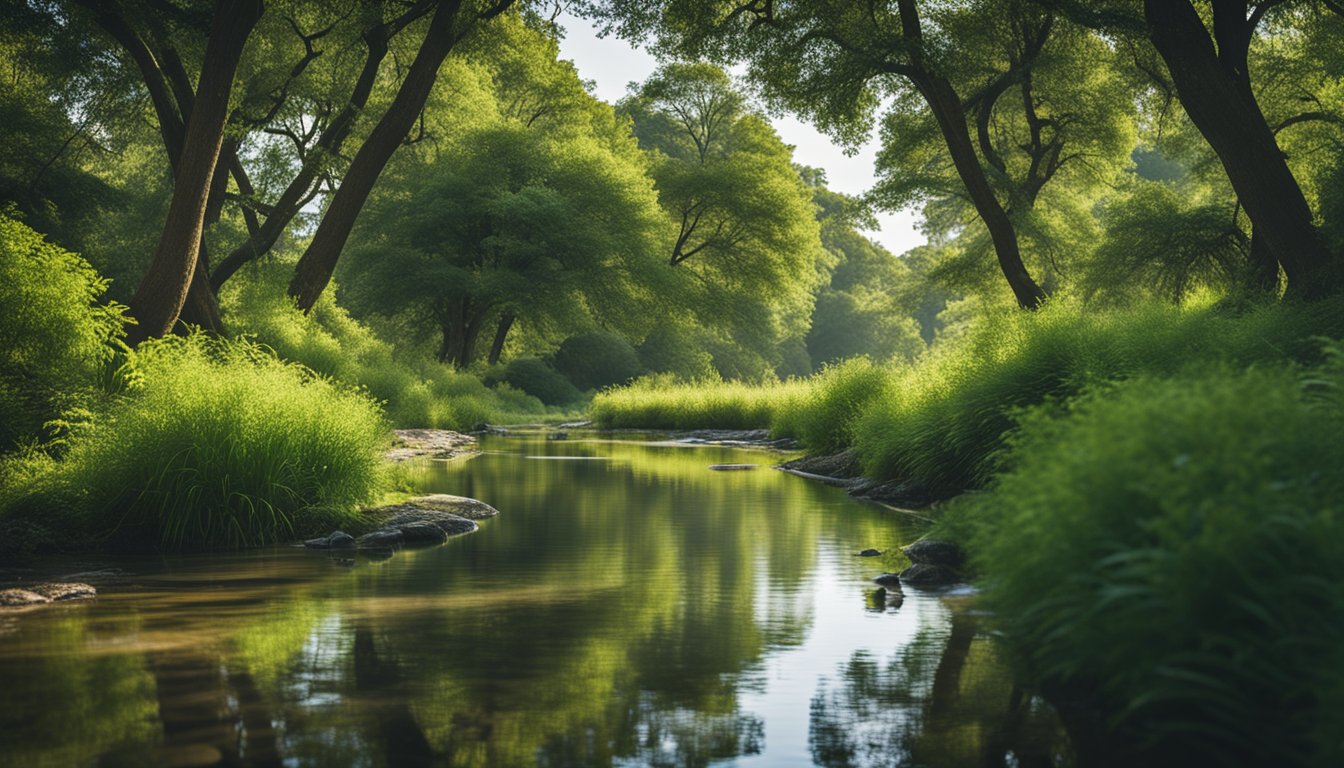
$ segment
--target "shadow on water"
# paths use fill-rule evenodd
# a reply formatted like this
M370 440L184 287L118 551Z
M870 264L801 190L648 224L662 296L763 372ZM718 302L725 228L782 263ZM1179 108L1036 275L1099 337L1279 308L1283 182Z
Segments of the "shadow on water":
M903 519L832 489L772 471L714 473L710 463L770 463L771 455L737 450L614 442L494 439L468 463L424 462L411 471L418 489L481 497L504 512L472 535L380 562L343 564L296 549L112 563L124 576L104 587L100 599L0 621L0 765L44 765L697 766L728 764L1027 766L1060 764L1066 751L1049 711L1013 686L978 618L946 596L872 588L882 563L852 556L863 547L890 548L916 535Z

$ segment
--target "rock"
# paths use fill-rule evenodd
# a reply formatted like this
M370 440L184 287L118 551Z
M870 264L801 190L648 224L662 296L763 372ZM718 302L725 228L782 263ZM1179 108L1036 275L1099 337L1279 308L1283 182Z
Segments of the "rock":
M448 459L476 453L476 437L446 430L426 429L410 429L408 430L397 430L393 448L384 455L390 460L399 461L425 457L439 459Z
M0 590L0 607L19 607L44 604L52 602L50 598L30 590L12 588Z
M334 531L328 538L328 546L333 549L344 549L353 548L357 545L354 537L342 531Z
M569 436L567 432L554 432L546 434L548 440L560 441L567 440Z
M851 496L899 507L927 507L940 499L921 483L910 481L888 481L884 482L866 481L852 488L849 492Z
M398 526L405 543L412 546L420 545L422 546L440 544L447 540L448 534L444 529L434 523L418 521Z
M316 549L326 549L330 547L330 537L320 537L303 541L303 545L305 548Z
M718 471L738 471L753 470L759 466L755 464L717 464L707 467L711 470Z
M383 528L359 537L355 542L360 550L370 549L393 549L401 546L404 540L402 532L395 528Z
M857 556L864 557L876 557L882 555L881 551L870 548L862 550Z
M475 532L479 527L475 522L451 513L431 510L411 509L392 514L384 523L384 527L402 529L411 526L427 525L435 527L443 533L445 538Z
M779 468L794 472L840 480L850 480L862 477L862 469L856 452L851 449L838 454L821 456L807 456L782 463Z
M938 566L953 570L959 570L965 562L965 553L957 544L948 541L929 539L924 539L913 543L903 548L902 552L909 558L912 563Z
M499 511L486 503L471 498L445 494L434 494L412 498L403 503L373 510L374 514L384 513L389 516L410 512L427 511L449 513L457 517L469 520L484 520L498 515Z
M884 573L873 579L873 582L886 587L899 589L901 584L901 578L898 574Z
M920 563L916 563L903 570L899 575L900 580L909 585L921 587L933 587L954 584L960 582L960 576L956 571L942 566Z
M31 592L35 593L52 601L60 601L96 598L96 589L89 584L74 582L59 582L42 584L32 587Z
M503 435L510 434L506 428L482 422L473 427L472 432L476 434Z
M590 419L589 420L567 422L556 425L558 429L579 429L591 427L593 423Z

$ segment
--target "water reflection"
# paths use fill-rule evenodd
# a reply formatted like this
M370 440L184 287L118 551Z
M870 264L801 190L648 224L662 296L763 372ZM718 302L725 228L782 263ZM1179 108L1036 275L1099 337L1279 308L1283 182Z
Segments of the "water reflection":
M620 765L693 766L729 763L853 765L1001 765L1010 751L1022 765L1060 752L1041 709L1012 688L973 618L932 595L873 589L869 580L882 566L851 555L864 547L889 548L910 537L899 518L831 489L771 471L714 473L710 463L767 463L768 457L743 451L609 442L496 440L467 463L418 465L413 480L420 489L478 496L504 511L477 533L438 548L350 566L289 548L235 555L117 563L128 576L93 604L62 606L26 617L0 639L0 763L18 765L141 764L557 766Z

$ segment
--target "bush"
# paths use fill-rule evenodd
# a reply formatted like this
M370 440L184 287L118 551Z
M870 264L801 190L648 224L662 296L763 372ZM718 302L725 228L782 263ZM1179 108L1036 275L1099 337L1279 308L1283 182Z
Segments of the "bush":
M696 329L690 327L678 328L661 325L651 331L637 349L642 367L648 372L656 374L670 374L681 380L696 380L715 376L712 355L695 341Z
M118 396L83 429L69 438L67 454L21 494L5 493L8 517L42 521L53 499L64 499L78 508L83 530L128 543L155 544L164 548L237 547L281 541L351 523L357 506L373 500L383 489L382 453L390 435L378 406L368 397L310 373L306 368L281 361L252 343L211 341L197 335L187 338L170 338L142 344L133 359L128 392Z
M797 438L809 451L822 454L839 452L854 444L856 436L850 432L859 414L873 401L883 397L891 377L889 370L876 365L866 358L856 358L828 368L806 381L807 395L789 403L789 407L775 412L770 422L772 432Z
M506 366L501 378L503 382L536 398L546 405L561 405L574 403L582 399L583 395L565 377L541 360L534 358L520 358L512 361Z
M1091 393L1065 408L1038 409L1026 417L991 493L968 498L961 513L976 523L975 550L980 568L989 575L986 597L1029 676L1060 696L1085 695L1120 741L1132 739L1162 765L1340 765L1344 749L1338 726L1344 715L1344 511L1343 372L1338 364L1312 377L1314 389L1333 396L1311 398L1291 372L1259 370L1238 374L1221 367L1165 380L1145 378Z
M597 331L570 337L561 343L554 356L553 367L580 390L600 389L613 385L627 383L642 373L641 361L633 346L624 338L611 332Z
M724 382L711 379L689 382L679 381L669 376L645 377L627 387L601 392L594 399L589 412L591 418L602 428L667 429L761 429L769 427L779 414L791 410L809 389L805 381L778 382L771 384L751 384L740 382Z
M126 319L122 305L98 303L108 284L85 260L45 241L41 235L18 221L0 214L0 451L12 449L22 438L40 435L43 425L78 400L78 393L93 388L115 353Z

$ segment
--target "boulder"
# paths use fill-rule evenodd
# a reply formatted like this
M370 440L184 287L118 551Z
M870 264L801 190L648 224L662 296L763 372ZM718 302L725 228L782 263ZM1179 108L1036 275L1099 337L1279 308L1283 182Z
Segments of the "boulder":
M341 531L336 531L328 536L307 540L303 543L305 547L315 549L347 549L356 547L356 541L353 536Z
M959 574L955 570L941 566L922 563L915 563L898 574L901 581L912 586L923 587L938 587L957 583L961 580Z
M431 510L410 509L393 513L383 523L383 527L400 529L416 525L431 525L439 529L447 537L475 532L479 527L474 521L451 513Z
M856 452L851 449L838 454L818 456L805 456L785 462L779 466L783 469L814 476L848 480L862 477L862 469Z
M486 503L471 498L445 494L433 494L411 498L403 503L373 510L374 515L382 513L390 517L398 514L430 511L448 513L459 518L470 520L484 520L498 515L499 511Z
M882 555L881 551L872 548L868 548L863 550L856 555L862 557L876 557Z
M965 553L957 544L948 541L929 539L925 539L912 543L901 550L912 563L937 566L953 570L959 570L965 562Z

